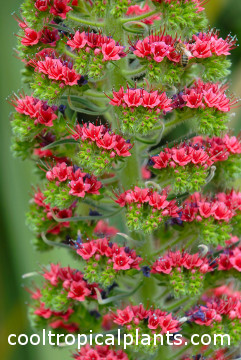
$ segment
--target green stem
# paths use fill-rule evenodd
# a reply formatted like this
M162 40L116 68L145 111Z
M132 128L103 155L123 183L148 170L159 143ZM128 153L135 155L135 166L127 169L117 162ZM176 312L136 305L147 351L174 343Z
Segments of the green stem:
M138 21L145 19L153 15L161 13L159 12L161 11L157 11L156 9L152 11L151 12L140 15L136 17L126 18L121 18L120 21L123 25L124 22L124 24L129 22Z
M92 27L103 27L105 26L105 22L101 22L89 20L81 18L80 18L72 13L69 13L68 16L68 18L72 20L82 24L91 26Z
M176 302L172 304L165 308L165 310L169 312L179 307L187 301L189 300L189 297L185 297Z
M122 73L127 76L131 76L138 75L138 74L143 72L146 71L147 71L146 65L143 65L143 66L133 70L123 70Z

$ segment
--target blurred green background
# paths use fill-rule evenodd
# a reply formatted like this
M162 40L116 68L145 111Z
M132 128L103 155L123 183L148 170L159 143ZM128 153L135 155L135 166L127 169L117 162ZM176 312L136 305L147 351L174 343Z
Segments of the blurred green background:
M59 249L43 255L35 252L30 243L31 235L25 225L25 212L27 212L30 187L34 181L30 162L22 162L12 158L10 151L10 138L9 113L12 109L6 101L6 97L13 91L17 91L21 86L21 62L14 57L13 50L16 40L17 25L11 14L18 11L21 0L2 0L0 18L1 49L0 64L1 78L0 87L1 100L0 143L0 167L1 171L0 182L0 223L1 229L0 236L1 240L0 261L0 310L0 360L30 360L71 359L70 349L54 349L48 346L11 346L7 344L7 338L10 333L32 333L28 326L26 301L28 296L23 289L23 285L29 286L31 280L22 280L22 274L36 270L39 264L46 264L52 261L60 261L64 265L68 265L70 259L64 250ZM221 29L221 35L226 37L229 32L237 35L241 40L241 0L210 0L206 7L211 26ZM233 70L230 80L231 89L237 97L241 97L241 48L237 48L232 52ZM241 109L238 108L230 126L237 132L241 129Z

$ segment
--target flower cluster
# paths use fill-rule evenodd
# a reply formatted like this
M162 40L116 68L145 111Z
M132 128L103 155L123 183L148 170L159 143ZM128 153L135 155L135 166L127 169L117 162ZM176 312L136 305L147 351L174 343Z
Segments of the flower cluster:
M232 228L237 229L240 215L241 193L239 192L232 191L228 193L218 193L212 199L207 196L204 196L199 193L195 193L188 198L182 205L182 209L180 212L180 220L189 223L194 223L196 228L199 229L201 238L205 243L209 243L215 245L225 245L225 241L230 238L230 233L232 232Z
M65 19L68 12L72 11L74 6L78 6L78 0L26 0L21 7L22 15L33 27L38 28L46 21L50 22L54 18Z
M82 172L81 169L74 166L69 166L63 161L47 171L46 176L48 183L47 189L44 191L44 195L46 198L45 202L50 204L52 207L56 206L61 209L65 208L74 202L74 197L80 198L84 198L87 194L98 195L100 194L99 190L101 189L102 185L100 181L97 181L96 177L87 173Z
M74 86L79 84L79 80L81 80L81 76L73 68L73 64L69 61L65 61L60 58L54 58L46 56L44 60L32 60L31 63L35 70L35 81L30 85L34 91L34 95L44 98L48 98L53 99L59 96L64 90L68 86Z
M12 125L14 134L22 141L29 139L33 137L45 127L51 127L55 126L53 122L59 117L57 115L58 107L54 105L50 107L46 101L42 101L32 96L28 96L20 93L20 96L14 95L11 101L12 105L14 106L16 111Z
M45 202L47 200L39 188L37 189L32 200L30 204L30 210L27 215L27 223L31 230L35 233L36 237L35 244L38 249L44 250L49 248L40 238L41 233L45 233L48 234L51 240L56 240L56 238L62 238L63 241L66 236L71 234L70 225L69 221L63 222L57 222L53 217L61 219L70 217L73 215L75 204L66 209L60 210L56 207L51 208L51 206Z
M206 305L201 305L194 309L189 312L190 320L199 327L201 326L205 326L205 332L210 332L210 334L215 334L215 332L221 334L229 334L233 345L234 346L238 344L240 339L241 329L241 303L240 299L226 298L227 299L217 298L214 297L207 300Z
M180 250L174 252L170 251L157 259L153 264L151 268L151 273L156 274L160 274L161 279L165 281L168 277L169 285L172 289L174 293L175 297L179 298L180 296L189 295L193 296L198 294L202 291L204 275L208 272L213 271L213 265L209 261L207 257L202 257L199 253L191 254L185 251L178 251Z
M75 59L75 64L74 66L77 72L86 73L90 77L97 79L103 76L107 66L108 62L112 61L116 61L126 56L126 54L124 51L124 47L110 37L104 36L100 33L88 32L87 34L85 31L81 32L78 30L73 36L72 38L67 41L67 45L73 50L77 51L77 55Z
M142 189L136 186L133 190L128 190L121 194L116 194L117 200L114 201L122 207L126 207L127 211L127 222L129 227L133 230L140 230L146 232L150 232L159 227L165 218L172 217L174 218L179 216L178 213L179 209L176 204L175 200L167 201L167 195L166 190L160 193L147 188Z
M110 104L117 107L116 111L122 121L121 127L124 132L133 133L140 133L145 134L154 129L156 124L157 124L161 113L165 113L172 110L172 105L171 107L172 100L168 98L165 92L153 91L149 92L143 89L137 89L139 88L132 89L127 86L126 92L122 86L118 92L113 91L113 98L111 98Z
M212 165L217 165L221 162L226 162L229 158L228 166L225 166L225 172L236 160L234 155L238 155L241 154L241 144L239 139L234 136L225 135L225 138L213 137L211 138L199 136L170 148L166 147L157 155L151 157L149 164L152 168L152 171L156 173L160 181L168 178L173 184L174 191L179 193L199 191L201 186L205 185L209 170ZM229 180L236 174L233 170L228 172ZM163 171L157 171L161 169ZM237 161L240 157L239 155ZM221 168L222 164L219 167Z
M148 67L148 74L152 80L159 81L163 83L178 83L183 72L183 68L176 65L181 63L182 56L176 49L176 44L182 40L174 38L164 32L156 34L152 34L147 37L132 44L131 49L136 56L142 60L140 61ZM207 33L200 33L198 36L194 35L190 41L182 45L187 56L190 60L190 64L197 62L201 62L205 67L205 74L203 78L213 80L227 75L230 64L226 59L226 57L235 46L236 38L232 38L229 36L225 39L220 38L217 32L211 31ZM215 74L218 66L214 64L218 64L220 74Z
M48 47L56 47L58 40L60 40L60 36L58 31L59 30L55 29L50 30L47 26L45 26L39 31L32 29L23 21L17 18L18 23L22 31L17 35L21 40L21 45L19 46L19 50L21 50L27 54L29 54L29 49L25 49L30 47L32 48L31 50L39 51L39 46ZM38 46L35 48L36 44Z
M127 360L129 359L127 354L121 350L114 350L109 348L109 346L100 346L96 345L95 347L91 347L88 345L81 347L81 350L78 351L78 353L74 354L73 357L76 360L87 360L92 359L97 360L103 360L107 359L114 360Z
M227 85L222 85L218 83L205 83L201 80L197 80L190 89L186 87L182 93L174 95L173 102L173 108L178 110L180 116L196 117L198 121L198 127L201 132L207 134L219 134L223 131L227 131L228 114L233 106L239 101L234 98L229 98L225 93L228 87Z
M136 4L137 5L132 5L128 7L128 9L126 13L127 16L134 15L140 15L145 14L151 11L151 9L148 4L149 3L144 3L146 4L142 7ZM154 23L154 21L162 19L160 17L161 14L157 14L149 16L148 17L140 21L147 25L153 25Z
M180 330L180 324L178 320L170 313L168 313L159 309L149 308L144 308L142 304L138 306L128 306L122 310L119 309L113 314L114 322L115 323L125 328L125 332L130 334L135 337L137 326L141 334L147 334L153 340L155 334L158 335L158 334L175 333ZM137 346L138 349L142 348L144 352L149 351L155 351L158 345L158 337L157 340L157 345L152 341L148 344L148 348L139 344L139 347L133 343L133 347Z
M60 265L51 264L49 272L46 268L41 274L45 281L42 287L37 289L33 292L31 291L34 303L30 310L30 314L33 325L36 328L44 328L48 326L54 329L64 330L67 332L77 332L81 329L78 320L79 314L85 312L84 302L96 299L96 293L95 288L99 288L96 283L90 284L83 278L83 274L79 271L68 267L60 267Z
M91 123L87 124L83 124L83 126L77 125L72 131L72 135L74 139L80 141L80 149L77 160L82 167L94 172L97 175L106 172L112 168L112 164L117 161L124 157L132 156L129 150L133 147L127 139L127 141L119 135L113 132L107 127L103 125L97 126Z
M112 284L117 276L120 272L132 269L140 270L139 264L142 262L142 258L136 255L136 251L131 249L127 247L121 247L116 244L111 242L106 238L94 240L79 244L77 243L75 247L77 254L81 256L87 263L84 270L85 278L90 282L97 282L101 284L106 287Z
M239 276L238 272L239 274L241 271L241 249L240 244L238 247L225 249L220 255L217 261L219 271L228 271L232 270L231 274L234 276ZM240 240L236 237L235 236L236 242Z

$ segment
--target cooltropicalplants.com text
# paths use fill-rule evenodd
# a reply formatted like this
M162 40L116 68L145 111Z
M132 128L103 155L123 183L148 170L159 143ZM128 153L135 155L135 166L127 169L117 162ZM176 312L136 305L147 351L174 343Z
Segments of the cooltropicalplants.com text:
M94 333L91 331L87 334L79 334L75 335L71 334L58 334L43 329L42 334L32 334L28 336L27 334L10 334L8 337L8 344L13 346L18 345L24 346L30 344L34 346L40 345L63 346L68 346L77 345L78 349L88 344L91 345L97 345L101 346L106 345L110 346L118 345L118 346L122 345L124 349L134 344L136 346L158 346L162 345L177 346L185 346L190 345L198 346L203 345L205 346L213 344L214 346L219 345L223 346L224 345L230 346L231 342L230 335L226 334L213 334L212 336L208 334L192 334L190 339L186 339L180 334L175 334L168 332L164 334L154 334L151 336L148 334L141 334L137 328L132 334L128 333L122 333L120 329L117 330L115 334L111 333Z

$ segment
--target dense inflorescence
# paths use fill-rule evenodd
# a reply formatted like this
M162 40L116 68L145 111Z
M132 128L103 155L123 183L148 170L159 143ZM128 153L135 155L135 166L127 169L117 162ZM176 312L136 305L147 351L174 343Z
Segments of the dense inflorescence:
M19 26L17 54L23 65L23 81L26 85L26 93L14 94L9 101L14 108L11 121L13 135L12 148L14 155L23 159L30 158L35 164L35 173L41 180L34 186L26 221L34 236L34 244L37 250L44 251L59 247L68 251L77 264L75 269L51 263L37 274L43 281L30 287L31 300L29 311L32 326L37 330L50 329L57 334L93 333L104 335L109 331L114 340L116 335L120 336L120 343L84 345L72 354L75 360L143 360L150 356L154 359L201 360L230 360L230 347L237 358L241 326L241 295L239 290L241 277L241 247L240 243L241 197L236 180L240 175L241 138L228 131L228 125L239 99L230 93L226 78L230 72L230 55L237 45L237 39L230 35L222 37L216 29L208 29L204 7L206 0L156 0L140 3L133 0L25 0L21 7L20 17L15 16ZM187 343L193 334L231 334L231 343L204 346ZM164 335L182 336L182 342L170 347ZM150 339L139 342L143 333ZM135 339L130 341L126 350L126 338Z

